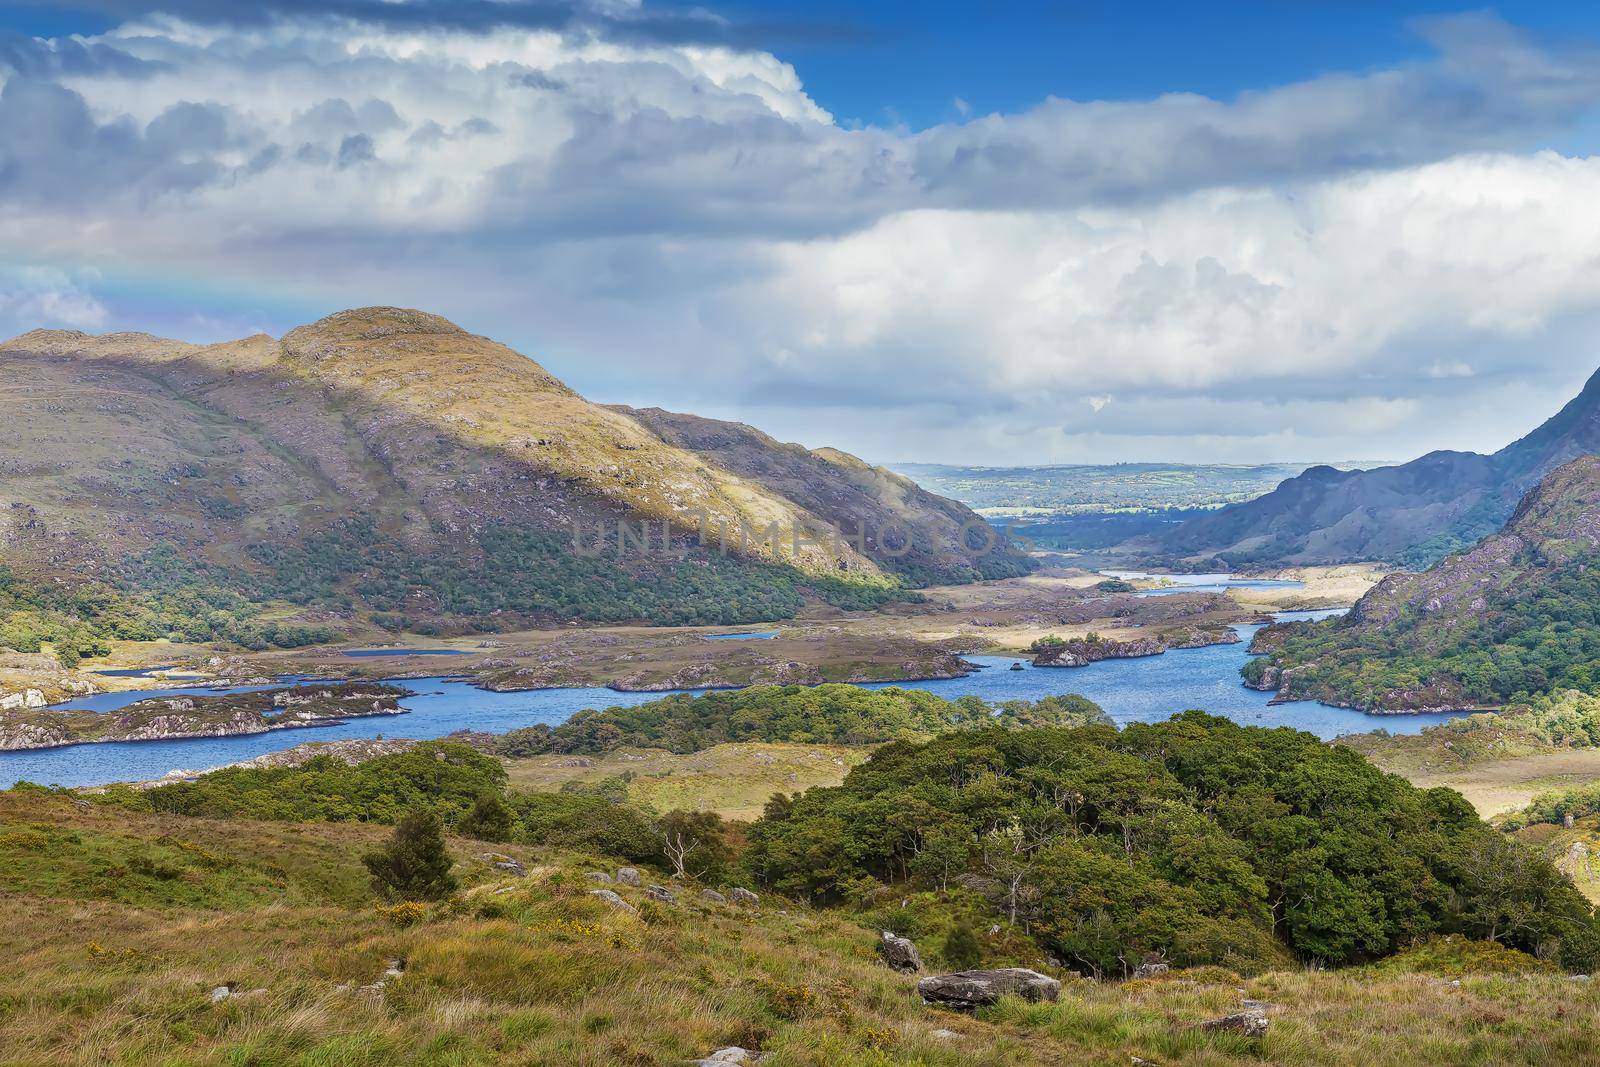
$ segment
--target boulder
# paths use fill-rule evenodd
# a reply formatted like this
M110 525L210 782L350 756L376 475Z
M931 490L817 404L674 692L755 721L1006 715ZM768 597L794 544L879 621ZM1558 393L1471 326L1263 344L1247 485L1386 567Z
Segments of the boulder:
M720 904L728 904L727 898L719 892L710 889L706 889L701 892L699 896L701 900L709 903Z
M215 1004L230 999L233 995L233 986L232 983L218 986L210 990L209 997L211 1002Z
M917 948L911 940L896 935L889 931L883 931L878 946L879 951L890 968L901 973L916 973L923 968Z
M1170 971L1170 967L1167 963L1159 961L1146 961L1135 969L1131 977L1135 980L1146 980L1165 975Z
M1029 1002L1057 1001L1061 982L1040 973L1026 968L1001 968L997 969L979 969L926 977L918 981L917 990L925 1002L961 1009L972 1009L993 1004L1006 995L1016 995Z
M615 878L615 883L637 887L642 884L640 873L635 867L623 867L618 869Z
M631 914L636 914L636 909L614 891L607 889L590 890L590 895L618 910Z
M728 1067L734 1065L757 1064L764 1058L763 1054L736 1046L718 1050L695 1062L704 1067Z
M670 890L663 886L651 884L644 889L645 895L656 901L669 904L677 904L677 898Z
M759 896L753 892L743 887L736 887L731 889L728 895L731 902L738 905L752 907L759 907Z
M587 873L586 877L591 881L603 884L612 884L613 880L612 876L603 871L592 871Z
M1222 1032L1233 1033L1252 1038L1259 1038L1265 1036L1269 1023L1266 1014L1259 1010L1247 1010L1199 1024L1201 1030L1214 1033Z
M527 878L527 871L523 864L514 859L506 859L494 863L494 869L509 874L517 878Z

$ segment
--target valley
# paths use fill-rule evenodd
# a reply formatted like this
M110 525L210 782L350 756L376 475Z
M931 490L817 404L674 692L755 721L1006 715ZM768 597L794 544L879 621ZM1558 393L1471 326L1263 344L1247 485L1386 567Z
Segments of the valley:
M0 767L0 891L24 901L94 901L87 965L49 924L12 940L64 976L111 967L118 996L173 997L184 984L214 982L211 1013L182 1040L237 1059L233 1023L268 1025L290 1003L382 1041L342 1000L356 986L397 1014L393 1040L412 1040L417 1016L469 998L473 1021L436 1028L484 1055L497 1041L584 1048L645 1062L735 1040L802 1062L797 1027L828 1032L844 1063L893 1054L952 1064L1109 1054L1207 1062L1264 1055L1313 1033L1351 1049L1371 991L1412 998L1442 982L1499 982L1498 994L1542 999L1595 957L1600 713L1585 692L1583 593L1596 510L1585 460L1548 475L1498 536L1421 574L1345 558L1164 556L1148 537L1233 518L1317 471L1106 468L1075 488L1061 470L953 477L961 502L833 449L785 444L751 427L656 409L590 404L520 355L424 313L376 307L338 314L284 336L197 347L140 335L29 334L0 348L34 399L87 394L91 416L25 434L12 448L68 457L9 482L0 576ZM1058 1007L988 1008L939 1028L862 945L862 932L892 928L943 967L1027 963L1066 985ZM199 909L275 942L310 980L283 978L241 945L226 968L157 951L132 930L166 907ZM716 1021L679 1042L634 1022L622 952L697 959L698 1017ZM585 1002L528 1023L498 966L571 968L586 960ZM422 878L410 859L378 865L420 811L439 821L432 887L386 888L382 877ZM720 1011L730 973L717 942L743 941L769 992L739 1023ZM1447 677L1460 647L1503 664L1479 689ZM1413 1041L1450 1012L1432 1003L1387 1023ZM829 946L796 971L771 956L802 934ZM826 991L847 981L876 990L871 1022ZM1336 817L1301 794L1301 775L1339 783ZM1086 1035L1071 1019L1132 1011L1142 1022ZM52 1029L55 1010L39 1002L7 1022ZM601 872L638 864L671 888ZM1301 960L1363 970L1302 976ZM777 910L743 911L752 884ZM420 978L457 1000L415 999ZM1245 1036L1207 1028L1246 1018ZM349 943L314 934L345 923ZM374 880L348 869L356 848ZM527 956L526 930L550 944ZM1505 1034L1508 1055L1535 1047Z

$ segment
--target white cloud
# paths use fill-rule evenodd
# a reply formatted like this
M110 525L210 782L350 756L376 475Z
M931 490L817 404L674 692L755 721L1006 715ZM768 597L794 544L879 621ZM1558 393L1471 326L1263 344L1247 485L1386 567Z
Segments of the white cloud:
M88 290L94 279L84 273L37 267L0 265L0 324L9 323L13 328L6 335L40 327L59 327L93 330L103 329L109 318L109 310Z
M94 40L41 42L0 55L0 194L19 209L0 215L0 256L201 279L239 294L235 306L182 309L226 321L256 317L258 289L321 311L356 302L421 304L514 342L601 398L672 404L759 420L784 435L899 459L1245 458L1398 455L1421 439L1422 403L1486 410L1469 424L1444 419L1452 444L1492 444L1600 359L1586 341L1600 307L1600 162L1529 151L1531 139L1587 116L1600 100L1600 62L1576 47L1542 45L1486 15L1426 24L1436 57L1393 70L1333 76L1220 101L1182 93L1139 102L1046 101L1021 114L980 117L926 130L844 129L808 95L797 70L769 54L728 44L540 27L371 24L285 12L240 24L145 15ZM0 310L71 325L138 327L73 276ZM1520 406L1481 404L1512 377L1526 380ZM638 27L643 9L627 4L606 16Z

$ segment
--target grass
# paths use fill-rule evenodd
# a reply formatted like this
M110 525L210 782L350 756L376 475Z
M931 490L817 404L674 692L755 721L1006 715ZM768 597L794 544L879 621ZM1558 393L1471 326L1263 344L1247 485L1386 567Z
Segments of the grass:
M187 820L81 808L63 797L0 794L0 834L46 834L29 858L0 863L0 892L10 921L0 931L1 1062L12 1064L427 1065L678 1063L732 1043L764 1050L775 1067L913 1064L936 1067L1128 1062L1131 1055L1164 1064L1578 1064L1600 1060L1600 993L1534 967L1473 964L1481 954L1432 945L1378 968L1342 972L1278 971L1247 980L1215 967L1118 985L1064 977L1061 1003L1040 1007L1008 1002L969 1017L922 1005L911 978L892 973L874 958L874 934L845 916L768 898L759 912L699 903L689 886L677 907L650 904L632 888L616 887L640 908L636 916L612 910L589 895L594 858L508 849L530 867L528 879L499 881L472 857L489 846L453 839L468 888L410 925L379 911L360 889L357 854L383 833L381 828ZM73 882L100 857L197 855L176 840L237 865L240 873L179 899L152 888L124 897L78 893ZM1271 1003L1272 1028L1260 1042L1199 1032L1194 1024L1239 1009L1245 997ZM404 977L367 991L394 957L407 962ZM240 995L213 1005L207 991L229 981ZM52 881L40 857L59 854L65 874Z
M569 783L592 784L618 776L628 776L627 793L631 802L661 812L677 809L713 811L727 818L749 821L758 818L766 801L775 793L795 793L818 785L838 785L850 768L866 760L871 749L842 746L764 743L736 744L729 743L684 756L656 749L623 749L594 757L546 756L506 761L511 787L524 790L554 791Z

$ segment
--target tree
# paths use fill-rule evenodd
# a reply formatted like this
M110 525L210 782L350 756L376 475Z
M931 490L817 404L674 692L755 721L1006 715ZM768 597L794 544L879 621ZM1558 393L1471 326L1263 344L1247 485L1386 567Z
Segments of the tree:
M950 930L943 945L942 954L946 965L957 970L964 970L977 967L982 962L982 946L972 925L965 921L960 921Z
M508 840L511 836L515 823L513 814L497 793L486 791L478 795L472 808L461 821L459 828L462 834L482 840L500 842Z
M712 812L691 812L675 810L661 817L656 826L656 831L662 842L663 851L674 869L674 877L683 878L692 871L702 873L714 869L728 858L730 851L725 829L719 816Z
M449 896L459 884L451 873L452 860L445 846L442 821L436 811L417 809L402 817L384 847L363 855L363 862L371 873L376 890L387 897L412 900L436 900Z

